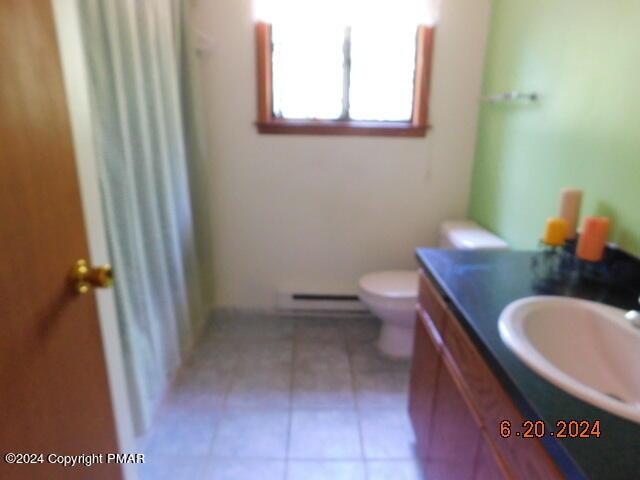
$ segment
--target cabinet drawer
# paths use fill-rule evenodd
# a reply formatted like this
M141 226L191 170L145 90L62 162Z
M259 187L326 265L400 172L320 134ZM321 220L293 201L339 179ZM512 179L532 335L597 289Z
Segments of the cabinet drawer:
M424 271L420 269L419 276L419 304L428 314L437 329L442 334L444 326L444 318L447 306L442 297L435 287L430 279L426 275Z
M425 329L428 333L429 337L436 347L439 352L442 348L443 342L442 330L437 328L437 327L431 316L422 306L418 305L417 310L417 320Z
M444 316L444 349L449 355L460 374L463 383L462 388L466 389L470 398L489 438L499 450L512 471L519 477L530 479L546 479L562 478L561 474L539 441L535 439L505 438L500 437L499 426L501 421L507 419L514 425L522 425L523 418L468 336L459 323L457 317L447 310Z

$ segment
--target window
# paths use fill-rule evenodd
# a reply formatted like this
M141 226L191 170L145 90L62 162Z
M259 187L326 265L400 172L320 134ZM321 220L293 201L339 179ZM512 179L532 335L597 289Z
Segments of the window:
M349 10L357 0L343 0L332 9L326 5L332 1L297 0L297 9L291 4L281 10L288 12L271 22L259 22L256 27L258 67L258 130L262 133L283 133L424 136L427 130L429 81L434 28L417 24L414 10L405 9L404 14L410 21L397 21L398 6L409 1L388 2L393 8L387 11L372 10L370 2L364 6L363 15L356 15L358 9L351 8L349 18L341 17L341 10ZM435 0L413 0L413 4L421 4L425 7Z

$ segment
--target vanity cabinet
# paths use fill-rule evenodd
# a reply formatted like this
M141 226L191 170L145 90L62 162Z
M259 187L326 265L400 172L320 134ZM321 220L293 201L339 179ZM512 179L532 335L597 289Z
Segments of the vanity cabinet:
M416 436L418 453L423 460L428 478L435 480L559 479L563 476L538 439L512 436L504 439L500 434L500 421L509 420L514 427L522 426L523 418L449 307L447 301L425 272L421 271L414 352L411 374L409 412Z

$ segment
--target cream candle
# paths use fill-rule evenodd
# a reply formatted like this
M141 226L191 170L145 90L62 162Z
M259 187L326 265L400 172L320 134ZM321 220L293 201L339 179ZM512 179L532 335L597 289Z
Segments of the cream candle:
M561 197L559 217L565 219L567 223L566 239L576 239L576 231L579 219L583 193L581 190L570 188L566 188L561 191Z

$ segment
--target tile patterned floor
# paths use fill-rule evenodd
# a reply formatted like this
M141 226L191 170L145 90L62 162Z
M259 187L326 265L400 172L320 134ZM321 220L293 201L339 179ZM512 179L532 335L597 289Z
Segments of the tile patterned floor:
M212 319L208 330L180 373L149 434L139 441L148 461L139 470L142 480L423 480L421 463L415 454L415 441L407 413L409 362L389 360L379 354L374 343L379 331L379 323L371 317L291 317L257 314L221 312Z

